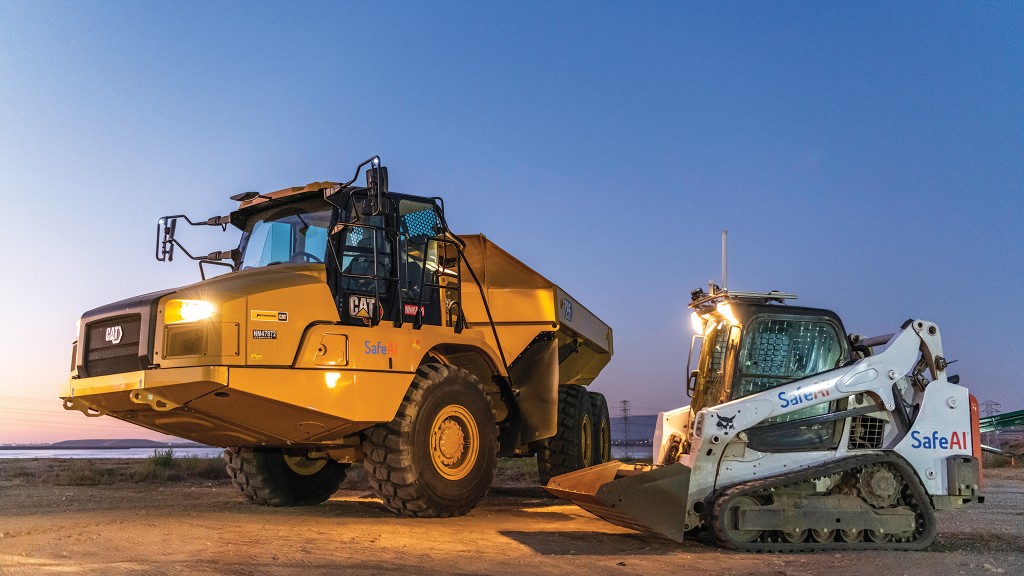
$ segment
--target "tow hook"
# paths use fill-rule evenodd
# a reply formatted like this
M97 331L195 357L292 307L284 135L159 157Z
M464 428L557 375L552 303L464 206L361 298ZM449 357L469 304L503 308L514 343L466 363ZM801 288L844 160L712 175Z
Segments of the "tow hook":
M140 404L146 404L156 411L168 411L181 406L181 405L165 399L151 392L140 390L135 390L130 395L130 399L134 402Z

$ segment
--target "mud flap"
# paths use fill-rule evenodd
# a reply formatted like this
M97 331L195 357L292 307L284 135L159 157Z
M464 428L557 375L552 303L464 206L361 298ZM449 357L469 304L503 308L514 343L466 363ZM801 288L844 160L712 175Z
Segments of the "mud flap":
M597 516L616 525L664 537L679 542L683 541L685 527L690 470L687 466L679 463L658 467L625 465L617 460L552 478L544 489L558 497L566 499Z

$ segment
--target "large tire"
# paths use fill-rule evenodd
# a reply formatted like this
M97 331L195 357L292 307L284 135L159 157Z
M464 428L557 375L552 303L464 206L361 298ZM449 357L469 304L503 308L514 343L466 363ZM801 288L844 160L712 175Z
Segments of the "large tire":
M582 385L559 385L558 402L558 422L555 436L538 443L537 459L539 478L542 484L546 484L550 478L590 466L593 459L593 424L588 391Z
M329 499L338 489L345 477L349 465L330 460L313 460L300 456L288 456L281 449L263 448L227 448L223 455L228 473L234 485L239 488L246 498L253 503L272 506L303 506L319 504Z
M399 514L415 517L446 517L463 515L473 508L486 493L494 478L498 452L497 429L488 400L476 377L461 368L439 364L426 364L419 368L394 419L389 423L368 429L363 440L364 461L371 487L387 508Z
M602 464L611 460L611 438L609 410L606 398L600 393L589 391L589 404L593 430L593 458L590 465Z

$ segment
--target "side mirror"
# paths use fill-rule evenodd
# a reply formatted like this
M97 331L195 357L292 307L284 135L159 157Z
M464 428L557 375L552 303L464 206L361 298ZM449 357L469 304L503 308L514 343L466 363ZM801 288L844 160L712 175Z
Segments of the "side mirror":
M156 260L161 261L173 261L173 253L176 242L174 237L176 228L177 217L173 216L159 218L157 225L157 241Z
M383 166L376 166L369 168L366 172L367 186L370 202L370 207L372 215L378 215L385 212L387 207L388 179L387 168Z

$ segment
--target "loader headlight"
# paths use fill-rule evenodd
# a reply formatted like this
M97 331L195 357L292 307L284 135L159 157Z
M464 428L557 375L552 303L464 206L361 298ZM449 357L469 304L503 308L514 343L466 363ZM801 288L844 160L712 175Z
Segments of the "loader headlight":
M731 309L730 303L724 302L719 302L716 307L717 311L731 324L729 325L735 325L739 324Z
M704 334L704 321L697 312L693 312L690 317L692 326L694 331L698 334Z
M215 305L211 302L200 300L185 300L173 299L167 302L165 309L165 324L181 322L194 322L210 318L216 311Z

